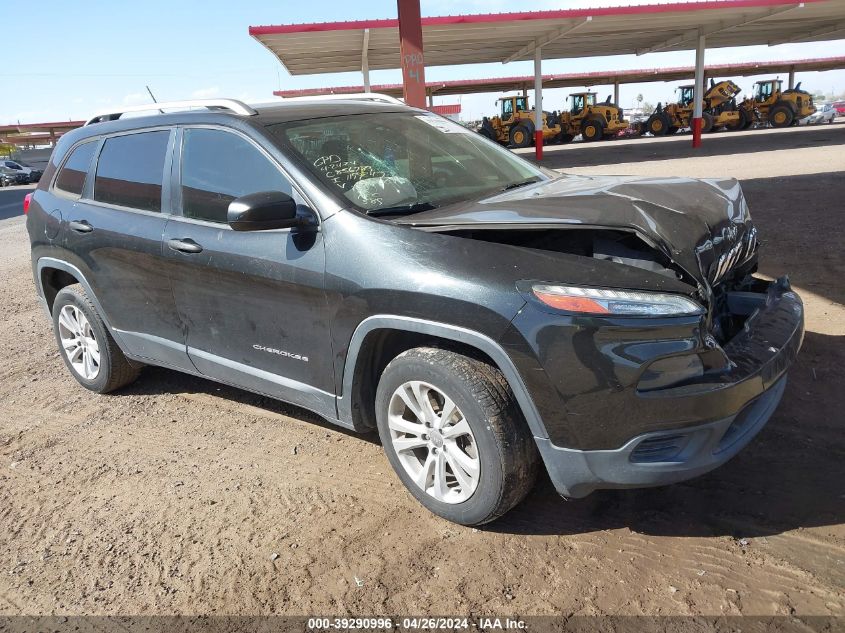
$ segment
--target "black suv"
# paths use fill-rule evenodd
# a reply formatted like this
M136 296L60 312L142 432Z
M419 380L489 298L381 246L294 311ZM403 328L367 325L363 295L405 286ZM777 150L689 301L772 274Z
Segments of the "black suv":
M766 423L783 394L787 372L803 340L803 306L785 277L772 282L754 276L759 242L737 181L561 175L533 165L454 122L387 98L363 99L297 101L255 109L230 99L155 106L205 105L200 109L128 118L111 112L62 137L29 206L27 225L38 294L53 322L56 338L71 374L86 388L103 394L127 384L148 364L172 368L294 403L354 431L378 430L388 458L402 482L421 503L440 516L464 524L481 524L504 514L529 492L541 463L561 495L579 498L598 488L639 487L677 482L709 471L738 453Z

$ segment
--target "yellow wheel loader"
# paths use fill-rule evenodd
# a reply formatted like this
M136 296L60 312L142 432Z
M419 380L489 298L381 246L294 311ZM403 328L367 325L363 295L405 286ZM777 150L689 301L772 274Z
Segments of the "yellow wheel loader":
M500 115L489 118L484 118L478 132L490 139L505 145L518 148L527 147L534 144L535 135L534 110L529 108L528 99L525 95L499 98ZM542 116L543 120L543 138L544 144L553 143L561 131L560 127L557 123L557 113L544 111Z
M596 93L589 92L569 94L569 109L558 116L560 132L555 141L563 143L569 142L580 133L584 141L589 142L613 137L619 132L627 128L629 124L624 119L624 111L616 104L611 102L610 96L603 102L597 104Z
M741 129L742 115L734 99L741 90L735 83L729 80L718 82L711 80L710 85L704 95L702 106L702 132L706 133L725 127L731 130ZM644 131L656 136L676 133L681 128L691 127L694 109L694 85L688 85L677 88L678 100L663 107L660 103L646 122Z
M771 79L756 82L754 95L743 100L739 107L744 119L742 127L746 128L757 122L770 124L774 127L787 127L816 112L812 97L808 92L800 89L801 81L797 84L795 88L782 91L782 81L778 79Z

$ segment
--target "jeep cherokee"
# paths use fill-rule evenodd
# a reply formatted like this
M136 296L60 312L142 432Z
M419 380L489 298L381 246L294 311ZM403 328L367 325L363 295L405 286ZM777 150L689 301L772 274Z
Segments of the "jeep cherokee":
M254 108L230 99L155 105L165 113L122 118L126 111L105 113L60 138L41 183L26 204L37 293L51 319L61 355L74 378L87 389L104 394L134 381L143 365L165 366L293 403L357 432L377 430L391 465L412 495L434 513L461 524L483 524L505 513L527 494L542 463L560 495L578 498L598 489L651 486L684 480L720 466L744 447L769 419L784 391L786 374L803 340L803 306L785 277L771 282L756 276L758 238L738 181L567 175L544 170L451 121L385 97L297 102Z

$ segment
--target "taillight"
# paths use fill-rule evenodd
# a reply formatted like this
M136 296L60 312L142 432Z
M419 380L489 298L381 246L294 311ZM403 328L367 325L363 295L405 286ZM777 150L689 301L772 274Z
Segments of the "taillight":
M32 193L29 193L25 195L23 205L23 210L24 214L27 214L30 206L32 195Z

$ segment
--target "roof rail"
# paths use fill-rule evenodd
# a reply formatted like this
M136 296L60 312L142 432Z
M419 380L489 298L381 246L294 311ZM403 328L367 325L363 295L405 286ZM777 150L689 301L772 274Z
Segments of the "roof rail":
M151 111L158 111L163 113L165 109L184 109L194 107L204 107L210 110L226 110L236 114L249 116L258 114L255 110L241 101L233 99L195 99L189 100L154 103L136 106L121 107L119 110L111 109L97 113L86 121L85 125L101 122L117 120L125 113Z
M304 100L319 100L323 101L346 100L356 100L377 101L401 105L406 105L404 102L396 98L385 94L369 92L361 92L363 93L335 94L331 94L308 96L286 97L282 97L283 101Z

